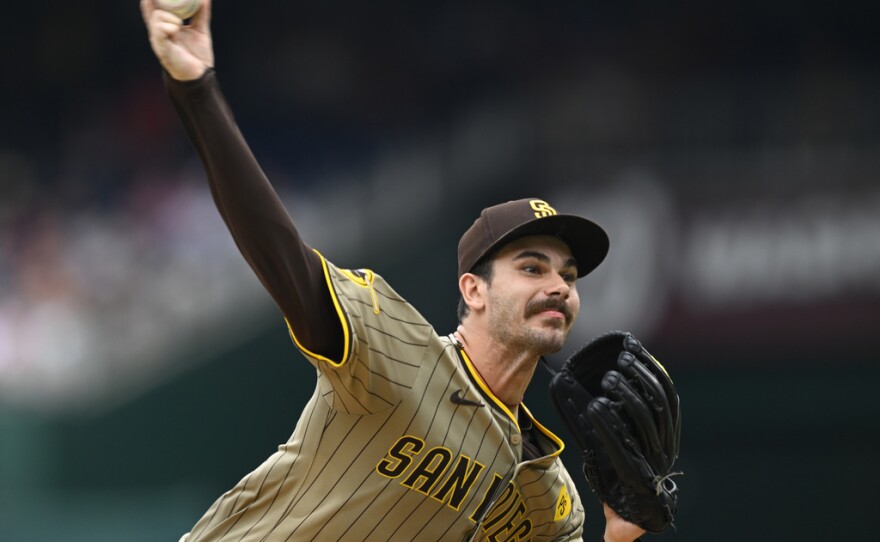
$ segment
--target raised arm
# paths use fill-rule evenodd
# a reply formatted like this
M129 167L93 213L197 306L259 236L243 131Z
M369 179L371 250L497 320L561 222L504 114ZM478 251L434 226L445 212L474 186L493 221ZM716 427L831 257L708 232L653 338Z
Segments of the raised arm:
M312 351L339 360L342 347L342 329L327 288L320 259L302 240L285 208L250 150L218 86L214 69L214 56L210 26L211 0L202 0L202 6L187 26L173 13L154 8L152 0L141 0L141 8L148 31L151 46L166 73L165 82L174 106L205 168L213 198L240 251L290 323L300 342Z

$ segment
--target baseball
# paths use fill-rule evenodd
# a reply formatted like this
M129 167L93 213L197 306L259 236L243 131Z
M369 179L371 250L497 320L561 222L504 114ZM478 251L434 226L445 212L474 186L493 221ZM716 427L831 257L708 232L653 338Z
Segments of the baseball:
M197 12L201 6L201 0L154 0L154 4L156 8L171 12L183 19L191 18Z

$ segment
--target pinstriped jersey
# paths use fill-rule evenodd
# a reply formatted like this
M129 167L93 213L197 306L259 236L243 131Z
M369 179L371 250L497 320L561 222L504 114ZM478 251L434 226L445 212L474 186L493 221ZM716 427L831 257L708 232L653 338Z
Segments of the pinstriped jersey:
M322 258L326 281L343 331L343 358L333 360L305 349L291 329L292 340L316 369L317 384L289 441L214 503L189 534L186 542L327 540L364 541L465 540L565 540L581 538L584 512L573 482L559 458L563 442L533 419L524 405L519 420L483 385L467 355L451 336L438 336L429 323L379 276L367 270L350 271L337 268ZM523 431L532 424L537 459L523 460Z

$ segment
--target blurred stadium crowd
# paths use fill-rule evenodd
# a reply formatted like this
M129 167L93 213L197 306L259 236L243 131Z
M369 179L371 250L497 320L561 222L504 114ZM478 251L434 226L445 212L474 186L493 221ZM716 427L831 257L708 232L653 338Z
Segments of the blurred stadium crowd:
M115 96L93 86L94 100L63 103L60 120L39 112L40 103L30 105L31 121L57 125L57 130L44 130L39 146L30 148L13 142L0 150L3 198L0 207L0 392L6 400L58 408L85 395L131 381L155 360L164 358L170 343L186 343L187 335L197 333L199 320L223 310L222 303L237 301L226 292L243 292L229 285L240 277L229 263L235 256L200 177L195 179L175 125L153 76ZM58 88L59 100L71 90Z

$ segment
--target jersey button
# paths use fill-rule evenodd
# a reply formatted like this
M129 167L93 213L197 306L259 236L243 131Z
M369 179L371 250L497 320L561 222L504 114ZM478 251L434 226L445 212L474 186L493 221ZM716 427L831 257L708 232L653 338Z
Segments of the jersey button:
M520 444L521 440L522 440L521 435L517 433L512 435L510 441L511 439L512 444L516 445Z

